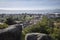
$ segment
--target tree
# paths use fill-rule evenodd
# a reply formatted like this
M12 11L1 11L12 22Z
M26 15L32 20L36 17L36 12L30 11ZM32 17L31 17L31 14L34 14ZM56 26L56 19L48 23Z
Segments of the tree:
M11 25L15 24L15 22L13 18L11 17L10 17L6 19L5 23L9 25Z

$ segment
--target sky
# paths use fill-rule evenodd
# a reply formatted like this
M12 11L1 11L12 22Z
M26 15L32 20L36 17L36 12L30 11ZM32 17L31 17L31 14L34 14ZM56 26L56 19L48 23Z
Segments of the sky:
M60 9L60 0L0 0L0 9L11 10L39 10L52 9Z

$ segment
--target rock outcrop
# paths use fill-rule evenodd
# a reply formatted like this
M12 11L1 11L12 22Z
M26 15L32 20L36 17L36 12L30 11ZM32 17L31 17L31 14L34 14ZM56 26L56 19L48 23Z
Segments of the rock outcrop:
M7 28L4 29L0 29L0 40L21 40L22 29L22 25L21 25L15 24L17 25L12 25Z
M25 40L52 40L51 37L46 34L38 33L28 33L27 35L26 33Z

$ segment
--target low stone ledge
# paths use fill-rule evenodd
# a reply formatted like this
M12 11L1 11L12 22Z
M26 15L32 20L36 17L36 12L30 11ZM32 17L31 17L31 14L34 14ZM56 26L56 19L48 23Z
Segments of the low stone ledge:
M27 35L26 33L25 40L52 40L51 37L50 38L47 34L37 33L28 33Z
M17 25L19 24L16 25L12 25L7 28L3 29L0 30L0 40L21 40L22 29L22 25Z

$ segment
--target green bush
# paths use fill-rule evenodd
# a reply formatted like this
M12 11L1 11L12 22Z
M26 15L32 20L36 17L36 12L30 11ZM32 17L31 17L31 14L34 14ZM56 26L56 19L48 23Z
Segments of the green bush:
M7 18L5 22L6 24L11 25L15 24L15 20L11 17Z
M0 29L7 28L8 26L8 25L4 23L5 24L0 24Z
M49 35L55 40L60 40L60 28L56 28L56 26L53 30L53 31L54 32Z

